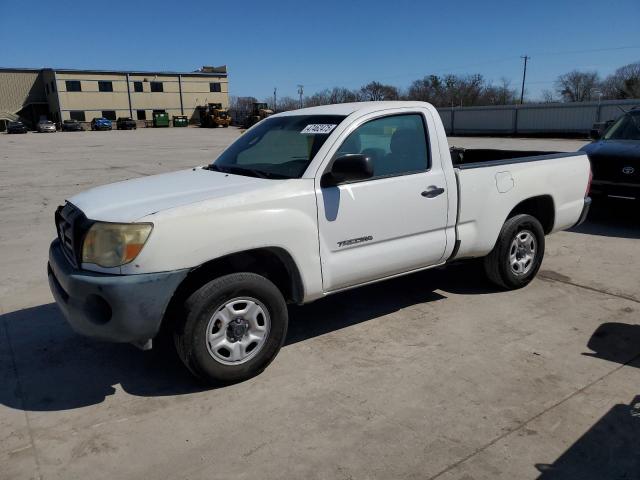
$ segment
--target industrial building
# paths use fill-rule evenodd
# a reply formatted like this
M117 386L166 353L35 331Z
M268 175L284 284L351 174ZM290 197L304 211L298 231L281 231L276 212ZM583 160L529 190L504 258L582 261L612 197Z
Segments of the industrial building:
M130 117L138 121L151 120L154 112L166 112L170 116L185 115L194 123L198 118L197 106L209 103L221 103L224 108L228 107L228 80L226 67L204 67L194 72L188 72L100 70L0 68L0 130L4 130L7 121L20 120L33 127L42 117L57 122L72 119L88 123L93 117L103 117L113 120L119 117Z

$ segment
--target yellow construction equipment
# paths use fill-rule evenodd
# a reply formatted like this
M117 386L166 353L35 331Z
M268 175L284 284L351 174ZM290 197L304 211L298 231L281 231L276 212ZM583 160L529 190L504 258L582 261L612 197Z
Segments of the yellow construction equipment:
M231 117L227 109L223 108L221 103L209 103L206 105L197 107L199 114L201 127L212 128L220 127L221 126L227 128L231 123Z

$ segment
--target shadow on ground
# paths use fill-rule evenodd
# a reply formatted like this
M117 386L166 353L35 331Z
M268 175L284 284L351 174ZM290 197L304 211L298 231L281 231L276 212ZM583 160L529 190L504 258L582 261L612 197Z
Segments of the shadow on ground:
M208 389L193 379L170 349L155 349L149 352L143 352L130 345L103 343L73 334L54 303L3 314L0 319L0 403L12 408L33 411L51 411L72 409L99 403L115 392L114 386L118 385L129 394L141 396L159 396L188 394ZM459 294L480 294L494 291L474 264L460 264L445 270L427 271L335 295L306 306L291 306L290 311L290 325L286 346L389 314L415 304L431 302L446 298L433 290Z
M615 200L595 199L591 208L587 219L583 224L573 228L570 231L583 234L634 239L640 239L640 210L638 206L640 202L621 200Z
M552 464L537 464L536 467L541 473L538 480L564 480L569 479L592 480L615 479L640 479L640 394L628 404L616 405L597 422L562 455ZM602 324L594 333L588 343L588 348L595 352L583 354L632 367L640 368L640 325L634 325L610 322Z
M633 361L640 357L640 325L611 322L600 325L591 337L587 345L587 347L594 352L584 353L584 355L622 364L632 364L637 367L639 365ZM638 440L640 443L640 436Z
M637 443L640 438L640 394L629 403L616 405L609 411L552 464L537 464L536 467L541 473L538 480L566 480L570 479L589 480L620 479L640 479L640 450Z

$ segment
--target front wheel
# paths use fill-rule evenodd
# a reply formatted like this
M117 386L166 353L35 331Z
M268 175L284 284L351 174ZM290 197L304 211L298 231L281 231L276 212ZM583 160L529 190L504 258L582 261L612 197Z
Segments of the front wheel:
M491 252L484 259L484 266L487 277L495 284L508 290L521 288L530 283L537 273L542 263L545 246L544 231L540 223L535 217L524 214L520 214L508 219L503 226L495 246Z
M225 384L245 380L262 372L276 356L285 340L288 322L287 306L283 296L276 286L265 277L252 273L235 273L214 279L195 291L185 302L182 321L177 322L174 332L174 339L179 356L190 371L206 382L212 384Z

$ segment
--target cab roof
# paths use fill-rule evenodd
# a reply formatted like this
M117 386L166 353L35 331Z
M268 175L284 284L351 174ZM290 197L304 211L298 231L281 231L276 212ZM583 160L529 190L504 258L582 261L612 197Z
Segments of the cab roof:
M427 107L431 107L431 105L425 102L413 101L372 101L368 102L360 102L325 105L305 108L279 113L273 116L317 115L342 115L347 116L355 112L364 114L377 111L396 108Z

